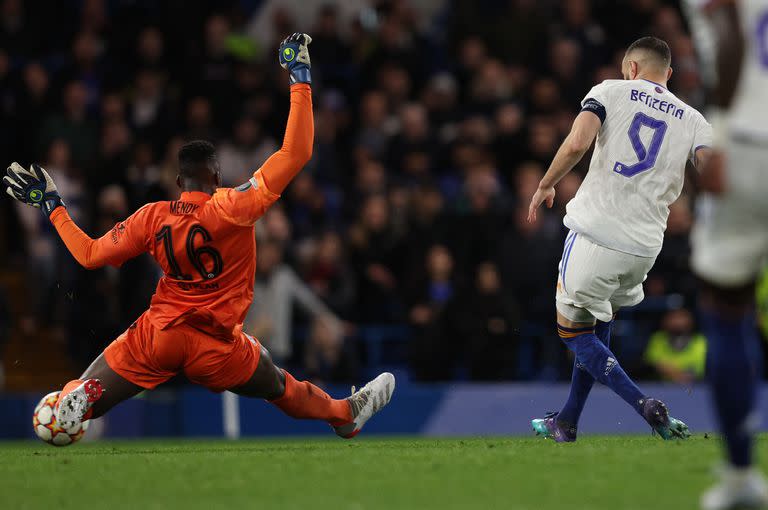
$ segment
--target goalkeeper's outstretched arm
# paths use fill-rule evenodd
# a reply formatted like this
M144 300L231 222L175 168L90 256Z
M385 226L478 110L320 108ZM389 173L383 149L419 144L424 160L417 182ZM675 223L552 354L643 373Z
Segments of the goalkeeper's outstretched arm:
M144 222L140 220L146 210L145 208L140 209L126 221L119 223L102 237L97 239L93 239L81 229L70 217L65 207L59 207L52 212L50 219L68 250L81 266L87 269L97 269L106 265L119 266L126 261L146 251L140 239L144 234L137 235L139 230L143 232Z
M93 239L78 227L63 206L53 211L50 217L51 221L68 250L81 266L87 269L96 269L106 265L106 259L103 254L104 251L97 240Z
M144 229L147 206L143 207L125 221L116 225L110 232L98 239L93 239L79 228L69 215L54 181L42 166L33 164L28 170L15 162L8 167L7 175L2 179L6 186L6 191L13 199L41 210L48 217L72 256L86 269L94 269L107 265L118 266L127 260L147 250Z
M299 83L291 86L291 106L283 143L281 149L268 158L260 170L263 176L267 188L275 194L281 194L290 182L311 158L313 149L314 133L314 124L312 106L311 88L309 84Z
M7 194L19 202L40 209L51 221L71 254L86 269L95 269L108 264L118 266L127 260L145 251L143 220L146 208L142 208L124 222L116 225L114 229L101 238L94 240L80 229L71 218L52 178L43 168L35 163L27 170L15 161L7 168L7 174L3 179Z
M294 33L282 42L279 49L279 64L289 72L291 106L282 148L270 157L260 169L266 185L270 191L278 195L282 193L286 186L311 158L314 138L314 124L312 108L310 62L308 46L311 42L311 37L302 33Z
M314 144L314 126L309 55L307 47L312 39L306 34L296 33L289 37L280 45L279 60L282 67L289 71L290 95L291 105L282 147L267 160L253 175L249 182L234 189L219 189L213 197L213 205L218 215L235 224L246 226L254 223L280 195L311 158Z

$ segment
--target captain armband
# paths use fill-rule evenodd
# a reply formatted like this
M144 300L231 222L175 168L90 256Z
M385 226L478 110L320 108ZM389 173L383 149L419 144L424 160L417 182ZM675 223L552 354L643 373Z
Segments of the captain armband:
M588 111L594 113L600 120L602 124L605 121L606 115L606 109L600 102L592 98L588 98L583 101L581 111Z

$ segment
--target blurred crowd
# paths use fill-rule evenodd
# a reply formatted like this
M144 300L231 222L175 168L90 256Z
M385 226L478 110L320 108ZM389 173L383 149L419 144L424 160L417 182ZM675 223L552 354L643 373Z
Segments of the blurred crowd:
M281 143L289 103L287 77L274 58L280 38L296 30L310 32L316 131L314 158L257 226L259 248L256 301L246 320L246 328L262 339L282 362L298 366L318 380L353 380L367 363L371 344L363 338L385 330L402 343L400 361L417 380L558 379L568 374L568 361L553 328L555 278L565 232L561 222L566 202L574 195L588 166L588 157L558 185L555 206L532 224L525 221L528 202L592 84L618 77L624 47L639 36L653 34L671 43L674 72L669 88L691 105L701 108L704 96L691 40L676 2L657 0L467 0L297 1L1 0L0 5L0 161L39 162L52 173L74 219L93 236L100 235L146 202L176 197L176 151L184 140L203 138L217 143L225 186L240 185ZM145 256L120 267L88 272L76 266L40 212L0 200L3 272L23 275L24 285L6 285L0 308L3 339L19 335L62 337L74 367L81 368L145 309L159 274ZM664 248L646 286L649 303L692 303L696 284L687 266L693 199L688 190L672 208ZM656 327L664 327L665 304L637 319L633 341L645 342ZM638 365L656 359L640 350L635 358Z

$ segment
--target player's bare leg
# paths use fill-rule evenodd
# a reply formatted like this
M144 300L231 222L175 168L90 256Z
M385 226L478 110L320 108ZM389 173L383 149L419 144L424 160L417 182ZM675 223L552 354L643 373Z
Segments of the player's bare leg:
M395 386L395 379L391 373L383 373L360 389L344 400L333 399L323 390L307 381L297 381L291 374L275 365L266 349L262 345L259 363L250 380L245 384L230 391L246 397L261 398L268 400L289 416L299 419L316 419L328 422L340 437L351 438L358 434L368 420L390 402Z
M647 398L623 370L614 354L595 335L595 322L576 322L564 316L558 310L557 315L559 335L568 348L575 354L577 363L596 380L609 387L635 409L663 439L684 438L689 436L688 428L683 422L671 417L665 404L657 399ZM532 427L537 434L552 438L559 442L570 442L576 440L576 425L558 420L558 413L552 413L544 418L532 420Z
M268 350L260 345L260 356L258 366L249 380L243 385L229 390L239 395L251 398L259 398L269 400L273 400L279 398L284 395L286 388L286 373L275 365Z
M73 427L85 420L100 417L117 404L132 397L141 392L142 388L128 381L112 370L107 363L102 353L92 363L79 379L71 381L64 386L57 402L57 420L65 429Z

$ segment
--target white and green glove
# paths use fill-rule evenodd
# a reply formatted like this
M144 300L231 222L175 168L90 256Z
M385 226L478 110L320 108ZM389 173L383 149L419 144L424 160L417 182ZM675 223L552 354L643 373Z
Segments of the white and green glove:
M304 83L311 84L311 75L310 71L311 65L308 47L312 40L309 35L302 33L294 33L285 39L281 44L279 48L279 59L280 65L290 73L289 81L291 85L298 83Z
M42 167L33 163L28 171L16 162L13 162L7 169L7 175L2 179L7 188L7 193L14 199L42 210L48 217L58 206L65 206L50 175Z

